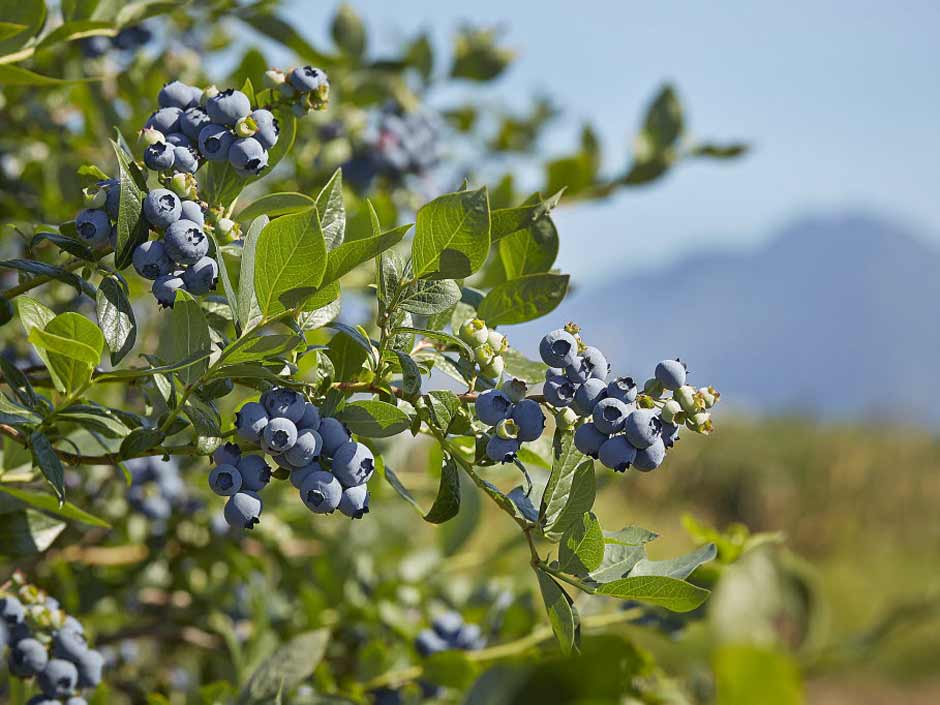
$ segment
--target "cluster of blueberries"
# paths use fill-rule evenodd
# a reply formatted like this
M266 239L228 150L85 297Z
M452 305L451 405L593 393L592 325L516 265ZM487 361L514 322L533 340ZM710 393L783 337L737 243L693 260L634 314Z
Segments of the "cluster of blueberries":
M488 379L499 379L506 365L502 356L509 347L508 339L498 331L488 329L484 321L475 317L474 319L469 319L459 326L458 331L459 338L469 345L473 351L475 362L479 365L482 376Z
M199 203L193 200L182 200L172 191L163 187L149 191L143 202L143 215L150 226L162 235L162 239L148 240L138 245L132 256L133 267L142 277L153 281L152 292L158 303L164 307L172 307L178 290L182 289L194 295L203 295L216 288L219 272L219 266L216 260L208 255L210 240L204 229L205 225L204 213Z
M576 430L574 440L576 447L583 453L601 461L606 467L622 472L631 467L641 471L652 471L661 465L668 449L678 440L680 425L696 432L709 433L712 428L709 410L721 396L711 387L696 390L686 384L687 368L681 360L664 360L656 366L654 377L647 381L641 394L632 377L621 377L608 382L609 365L603 353L595 347L583 345L577 327L570 324L546 335L540 343L540 356L549 367L542 392L547 402L558 408L571 409L575 422L586 419Z
M142 25L135 25L122 28L114 37L99 35L83 38L80 43L81 51L86 58L97 58L104 55L113 49L125 52L132 52L148 43L152 38L153 34L148 28Z
M536 441L542 434L545 427L545 416L538 402L525 398L527 386L519 380L513 379L504 382L499 389L491 389L480 393L475 402L476 413L479 420L491 428L486 439L485 450L487 457L495 462L513 462L523 442Z
M199 500L189 495L186 484L180 472L179 464L175 456L164 459L158 456L127 460L124 464L131 475L131 484L127 492L127 501L132 510L142 515L151 521L151 532L156 535L164 534L166 527L166 523L175 511L190 512L200 508Z
M262 452L272 457L279 468L273 471L260 454L243 454L238 444L228 443L216 450L212 457L216 465L209 474L209 486L215 493L229 498L224 509L224 517L229 526L250 529L259 522L262 506L259 493L272 478L289 479L308 508L316 514L332 513L336 510L356 520L369 511L369 495L367 484L374 471L374 457L368 447L353 440L347 428L337 418L321 417L318 407L305 400L301 394L288 388L273 388L263 393L259 402L246 402L236 414L236 432L241 440L258 446Z
M118 180L99 181L95 189L84 189L86 208L79 212L75 219L75 225L78 236L83 241L92 249L99 249L110 243L113 248L116 242L116 229L114 224L118 217L120 190Z
M10 593L0 593L0 654L9 646L7 662L11 674L22 679L35 678L41 693L30 699L26 705L87 705L87 701L78 694L84 689L94 688L100 683L104 661L102 654L88 646L81 622L61 610L58 601L30 586L24 586L17 592L20 596Z

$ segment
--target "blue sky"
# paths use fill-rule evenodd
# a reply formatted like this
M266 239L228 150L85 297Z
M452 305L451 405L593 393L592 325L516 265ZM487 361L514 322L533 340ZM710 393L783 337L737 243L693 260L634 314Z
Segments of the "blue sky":
M566 147L583 119L593 121L603 137L609 165L620 164L646 101L663 80L675 81L687 110L689 124L696 137L750 140L755 150L746 159L726 164L690 163L656 186L624 192L607 202L557 211L563 242L558 264L576 276L649 267L692 250L718 243L732 247L752 246L790 219L813 212L860 208L898 218L933 240L940 240L940 132L940 82L937 78L940 2L670 2L652 3L543 0L537 3L476 0L470 5L427 0L362 0L353 3L366 19L376 46L389 46L422 28L429 29L442 46L462 19L505 27L507 43L519 51L520 59L487 95L504 97L508 105L521 104L519 99L543 90L563 100L567 122L554 132L551 143ZM288 11L314 40L325 41L325 21L306 2L294 2ZM582 246L587 235L603 249Z

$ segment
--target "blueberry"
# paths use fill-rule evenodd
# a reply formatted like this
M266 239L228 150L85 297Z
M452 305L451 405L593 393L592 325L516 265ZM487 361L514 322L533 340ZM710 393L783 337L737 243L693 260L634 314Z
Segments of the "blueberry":
M608 383L606 396L617 399L627 404L633 403L636 399L638 394L637 385L631 377L620 377Z
M576 362L578 347L577 340L569 333L563 329L558 329L544 336L539 345L539 352L542 359L549 367L564 368Z
M72 630L65 629L56 631L53 635L52 646L52 656L74 662L75 662L88 651L88 647L85 638L80 634Z
M573 402L578 388L568 380L562 377L563 381L558 381L555 377L547 380L543 388L543 395L548 403L555 407L562 408L569 406Z
M91 246L95 247L105 242L110 234L111 228L111 224L108 216L105 210L97 209L85 209L78 214L75 219L76 228L81 238Z
M144 163L150 169L156 171L167 171L173 167L175 158L173 146L166 143L157 142L147 147L144 153Z
M163 188L150 190L142 203L143 214L152 227L158 230L163 231L170 225L180 219L182 211L182 205L178 196L170 190Z
M74 692L78 684L79 674L76 665L66 660L54 658L48 661L45 667L38 675L38 685L46 696L62 697L70 695Z
M665 447L670 448L674 446L675 442L679 440L679 426L669 423L664 423L662 429L661 436Z
M113 40L114 46L121 50L128 51L134 50L150 41L153 35L151 31L144 26L138 25L134 25L123 28L119 31Z
M343 493L343 489L336 477L331 473L321 470L315 470L308 475L301 486L300 495L303 502L312 512L321 514L333 512L339 506Z
M153 113L146 123L144 127L154 129L165 135L180 131L180 119L183 111L177 107L164 107Z
M298 490L301 488L303 483L310 474L315 471L322 471L323 469L318 462L312 462L307 465L302 467L293 469L290 475L290 482Z
M295 467L302 467L319 457L322 447L322 439L317 432L309 429L304 429L297 432L297 438L294 446L284 453L284 457L289 464Z
M62 701L56 698L42 694L39 694L34 696L27 701L26 705L62 705ZM70 698L65 705L70 705L74 700L78 700L87 705L87 702L80 698Z
M251 113L251 117L257 125L258 129L254 136L264 149L269 150L275 146L279 135L279 125L277 120L271 112L265 109L257 109Z
M467 650L478 650L484 648L486 641L479 626L475 624L464 624L459 633L454 640L454 644L458 649Z
M87 37L80 40L81 51L86 58L94 59L106 54L111 47L111 43L110 38L106 36L97 35L95 36ZM34 702L30 700L30 705Z
M363 444L353 441L349 441L334 452L332 466L332 471L344 488L364 484L370 479L374 471L374 458L370 449Z
M610 435L618 432L622 429L627 416L631 413L631 408L618 399L605 398L598 401L594 408L592 415L594 424L600 432Z
M241 489L243 480L239 470L233 464L221 464L213 468L209 475L208 481L210 489L216 494L222 496L231 496Z
M326 457L333 457L337 450L344 445L350 440L350 434L344 425L337 419L330 417L322 418L318 431L323 441L323 446L321 452Z
M655 377L662 385L667 390L673 391L677 390L686 383L687 369L685 364L677 358L676 360L665 360L657 364L655 371Z
M511 415L513 406L511 401L507 395L501 391L492 389L480 393L476 400L475 405L477 416L483 423L489 426L494 426Z
M608 441L608 436L600 431L591 421L579 426L575 432L574 439L575 447L582 453L596 459L600 449L604 442Z
M239 460L236 467L241 477L243 491L259 492L268 484L271 478L271 470L261 455L243 455Z
M185 200L181 202L181 211L180 218L186 219L196 223L199 225L204 227L205 223L205 217L202 208L197 201Z
M322 70L308 66L296 68L288 75L288 80L291 86L300 93L306 93L316 91L323 85L327 83L327 76Z
M595 347L588 346L580 354L574 363L570 365L566 368L566 374L568 378L575 382L582 383L591 378L606 380L609 370L609 365L605 357L601 351Z
M262 394L260 401L270 417L283 417L296 424L300 421L306 411L306 400L299 392L285 387L277 387L267 391Z
M449 646L446 641L431 629L425 629L420 632L415 641L415 648L421 656L426 657L436 653L448 650Z
M305 402L304 410L304 414L297 422L298 429L309 429L315 431L319 429L321 421L320 417L319 410L316 406L308 402Z
M659 417L652 410L644 409L638 409L629 414L624 425L624 430L627 438L632 445L638 449L643 449L653 444L661 436L662 423Z
M264 407L259 402L246 402L236 414L235 421L237 433L244 440L257 443L260 439L261 433L269 421L267 413Z
M606 389L607 385L601 380L594 378L590 378L578 388L574 398L573 407L576 412L581 416L588 416L592 414L595 406L600 400L606 398Z
M198 136L198 142L199 150L204 157L210 161L227 161L230 148L235 139L234 135L226 128L220 125L210 123L202 128Z
M236 465L241 456L241 451L238 445L234 443L228 442L216 449L212 455L213 462L219 465L225 464L232 465Z
M176 147L182 146L191 147L193 143L188 136L181 132L177 132L166 135L166 143Z
M40 672L48 665L48 655L46 649L38 640L30 637L22 639L16 643L10 651L9 660L9 668L11 673L22 678L28 678Z
M619 472L623 472L634 463L638 452L636 448L623 436L613 436L602 444L599 450L598 456L601 462L607 467Z
M652 444L645 448L637 451L633 466L635 469L646 472L653 470L660 466L665 459L666 449L663 439L659 436Z
M164 245L169 258L178 264L193 265L208 254L209 241L202 227L192 221L181 219L173 223L167 228L164 238Z
M98 182L107 190L105 209L109 217L113 220L117 220L119 214L120 194L120 186L118 180L110 180L105 182Z
M23 622L25 615L25 608L16 596L8 595L0 598L0 617L10 626Z
M511 417L518 426L518 432L517 439L521 442L536 441L542 434L545 427L545 417L540 406L536 401L529 399L524 399L513 406Z
M197 152L192 148L188 146L176 146L173 148L174 160L174 167L177 171L191 174L196 172L199 167L199 160Z
M440 615L433 620L432 625L433 630L441 637L449 642L456 637L464 625L464 621L462 617L458 612L451 610Z
M338 506L341 513L353 519L361 519L365 514L369 512L369 500L370 496L366 484L345 488Z
M218 280L219 268L216 260L207 256L199 260L184 272L183 278L187 291L195 295L203 295L215 289Z
M259 521L263 506L260 498L255 492L241 491L230 497L225 506L223 515L226 521L232 528L252 529Z
M514 460L521 444L515 439L503 439L494 434L489 439L486 446L486 453L487 457L494 461L505 463Z
M68 699L65 703L65 705L88 705L87 699L77 696L73 696Z
M295 445L297 438L297 430L295 425L291 420L281 417L274 417L269 420L262 433L261 446L269 455L276 455L284 452L290 449Z
M206 111L213 122L231 127L241 118L247 116L251 111L250 101L244 93L233 89L229 89L219 93L206 102Z
M199 141L201 130L212 122L206 112L201 107L192 107L185 110L179 119L179 127L182 133L184 134L196 145Z
M102 677L102 671L104 664L104 657L99 651L91 649L87 651L75 662L78 672L78 688L95 688L100 684Z
M160 305L165 308L172 308L175 302L176 292L184 288L184 284L181 271L177 271L158 277L152 286L152 292L155 298Z
M228 155L229 162L240 176L258 175L268 164L268 156L267 152L260 142L253 137L236 139L229 150Z
M175 107L184 110L197 105L201 91L177 80L164 84L158 95L158 103L163 108Z

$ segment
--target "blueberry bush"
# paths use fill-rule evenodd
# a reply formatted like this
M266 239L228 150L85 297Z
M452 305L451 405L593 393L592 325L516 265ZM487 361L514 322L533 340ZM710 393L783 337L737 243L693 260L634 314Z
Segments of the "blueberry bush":
M630 163L612 170L602 165L602 145L588 124L572 153L541 160L539 136L559 111L546 99L534 100L528 113L510 113L473 98L475 87L497 79L514 58L493 29L462 27L449 57L437 56L429 37L418 34L393 55L373 53L363 20L346 4L329 20L333 46L315 48L276 3L131 1L0 2L0 203L3 209L0 516L0 649L8 666L0 687L11 703L402 703L428 700L534 702L559 687L600 699L612 693L641 702L678 702L680 688L643 649L610 627L641 623L673 634L698 617L726 558L706 531L694 552L662 560L648 559L645 546L657 536L597 502L599 489L630 471L655 471L683 434L710 434L717 390L692 384L683 358L661 361L648 380L612 375L607 353L589 345L589 333L552 315L568 291L569 277L555 268L559 237L552 210L652 182L683 161L735 157L745 147L691 141L676 92L664 85L645 110ZM544 339L529 358L512 345L506 327L543 318ZM530 194L518 192L515 173L523 167L542 176ZM437 100L441 86L464 86L464 103ZM294 55L294 63L272 68L264 52ZM584 669L608 670L611 682L573 676Z

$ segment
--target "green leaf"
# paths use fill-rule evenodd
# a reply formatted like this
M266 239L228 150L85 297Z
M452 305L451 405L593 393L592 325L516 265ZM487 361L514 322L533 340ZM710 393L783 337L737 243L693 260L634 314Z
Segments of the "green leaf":
M136 340L137 327L134 312L123 287L116 277L108 276L100 283L96 297L98 322L111 353L111 364L116 365L132 350Z
M708 598L709 591L678 579L660 576L640 576L623 578L602 584L596 589L596 593L626 600L635 600L663 607L675 612L686 612L696 609Z
M656 538L656 534L640 527L630 526L619 531L606 534L604 538L604 554L601 563L591 572L591 578L597 582L609 582L627 576L636 564L646 556L645 544Z
M160 445L165 440L165 434L156 429L140 428L131 432L121 443L120 450L121 455L131 457L135 457L147 451Z
M576 611L572 600L551 575L537 568L536 572L540 589L551 626L562 652L566 656L577 650L578 646L578 620Z
M593 513L585 512L579 521L572 522L565 531L561 538L558 559L559 567L562 571L576 575L586 575L600 566L604 553L604 537L599 522Z
M0 268L11 269L22 271L41 276L45 276L62 282L75 288L79 294L86 294L91 297L95 297L95 288L90 282L68 270L58 266L39 261L18 258L6 260L0 260Z
M430 509L423 518L430 523L440 524L449 520L458 514L460 507L460 486L459 469L453 459L449 457L445 457L441 470L440 484L437 495Z
M0 372L2 372L3 380L10 388L21 403L31 409L35 409L39 403L39 398L32 386L27 376L20 369L4 356L0 356Z
M476 191L465 191L444 195L428 203L418 210L412 255L415 275L433 278L464 278L476 271L484 264L490 248L490 218L486 187Z
M380 256L376 269L377 298L386 305L396 297L401 285L404 266L397 254L393 251L387 251Z
M28 27L24 24L11 22L2 21L0 24L0 41L3 41L20 33Z
M394 436L409 428L411 421L408 414L392 404L376 400L363 400L350 403L343 408L338 417L349 429L352 433L372 438Z
M328 250L334 250L342 244L345 236L346 216L343 194L342 174L341 169L337 169L327 184L322 189L316 200L316 208L319 216L325 242Z
M442 432L446 434L448 431L461 406L459 398L452 392L448 390L434 390L425 395L425 397L433 424Z
M362 348L355 340L348 335L341 332L332 337L329 344L328 355L335 368L336 380L352 380L356 379L368 355L367 351Z
M333 18L330 29L332 37L337 47L344 53L355 58L361 57L365 49L366 43L366 35L364 23L361 18L349 4L344 2L339 5Z
M400 350L393 350L402 368L402 390L406 396L411 396L420 394L421 386L421 371L417 364L411 356Z
M34 329L43 329L55 316L54 312L35 299L24 294L15 298L15 304L21 324L28 338ZM49 370L54 384L59 391L65 391L65 386L52 368L49 354L44 349L33 346L37 354Z
M227 366L248 361L265 361L271 358L282 356L297 348L303 341L302 337L291 334L274 334L239 338L223 350L222 358Z
M529 274L548 272L554 263L558 253L559 241L557 229L549 213L545 213L526 228L510 234L499 241L498 246L499 254L507 279L514 279Z
M112 528L107 522L87 512L68 502L60 503L58 499L46 493L27 489L16 489L6 485L0 485L0 491L5 493L30 506L71 520L106 529Z
M248 326L258 308L254 285L255 256L258 240L262 232L271 220L266 216L262 215L253 220L244 239L241 258L240 269L237 314L237 319L244 328Z
M530 360L515 349L510 348L502 353L505 364L505 373L506 377L519 379L529 384L541 384L545 379L545 372L549 367L540 361L536 361Z
M41 422L41 417L33 411L11 400L4 395L0 394L0 423L15 426L33 425Z
M217 309L226 320L232 320L235 324L237 333L241 335L242 329L238 316L238 307L237 294L234 289L224 254L214 233L207 232L212 244L213 254L218 263L219 275L227 304L228 311L221 307ZM206 305L215 304L214 300L210 299L206 301Z
M269 703L279 692L291 691L311 675L325 655L330 635L326 628L299 634L281 646L254 671L239 695L238 702L242 705L259 702Z
M806 702L799 667L794 658L784 652L758 646L742 645L719 645L712 658L715 677L715 705L752 705L757 702L766 705L802 705Z
M129 434L131 429L108 408L89 404L80 405L76 404L58 412L57 417L64 420L69 421L89 430L95 431L107 437L114 438L122 438Z
M120 380L128 380L153 376L176 371L207 361L210 353L207 349L193 354L182 360L171 364L155 366L151 366L144 368L130 368L108 372L95 377L97 382Z
M399 305L404 310L421 315L431 315L449 310L461 299L461 289L452 279L441 279L439 280L418 280L410 284L403 293Z
M7 64L0 64L0 85L11 86L29 86L46 87L100 80L96 78L66 79L53 77L39 74L15 65Z
M372 259L396 244L401 240L411 227L409 223L375 237L348 241L337 246L330 252L323 280L324 285L336 281L360 264Z
M384 466L382 473L386 480L398 494L402 498L407 502L423 517L425 513L408 489L404 486L400 480L390 467Z
M85 261L91 262L95 262L97 258L90 248L83 242L76 237L64 234L43 232L33 236L33 245L43 240L49 241L65 252Z
M569 275L542 273L528 275L502 283L496 286L486 295L478 308L479 316L492 326L521 323L541 317L555 309L562 301L567 291Z
M240 222L249 222L260 216L264 215L273 218L284 215L305 211L316 205L316 201L309 196L298 192L280 192L264 195L240 211L237 216Z
M630 577L645 576L665 576L681 580L685 579L697 568L704 563L713 560L717 555L717 548L715 544L709 542L686 555L671 559L653 561L645 558L637 562L629 573Z
M93 367L99 363L105 342L101 330L85 317L73 312L66 312L57 316L42 329L34 329L30 336L31 341L52 353L56 353L85 363Z
M470 687L477 676L480 668L477 664L469 659L466 651L455 649L450 649L432 654L424 660L422 678L437 685L462 690Z
M160 339L159 348L161 358L171 364L194 358L198 358L209 353L211 346L210 332L204 311L197 301L187 292L179 290L173 306L169 313L169 324ZM208 369L208 358L203 358L199 361L178 370L178 376L186 384L195 383Z
M119 270L130 266L134 250L149 238L149 227L142 215L142 202L145 194L141 188L146 188L146 181L141 185L141 175L138 168L132 162L125 151L117 143L111 140L119 165L119 184L120 190L119 211L116 226L115 265Z
M0 554L12 557L27 557L46 551L65 528L66 524L42 513L28 509L21 511L11 512L0 514Z
M29 438L29 446L33 457L34 465L38 466L43 474L55 491L60 500L64 498L64 469L49 439L41 431L34 431Z
M21 25L22 29L0 40L0 56L17 51L25 45L42 30L46 19L46 8L44 0L6 0L0 4L0 15L5 23ZM0 78L0 85L5 82Z
M473 353L467 344L457 337L444 332L403 326L393 329L392 335L407 334L411 334L423 336L424 338L434 340L447 346L457 348L461 355L465 356L469 359L473 359Z
M554 459L551 472L541 499L540 513L540 523L545 531L551 529L566 505L571 492L576 469L585 461L585 456L578 451L574 444L574 432L556 428L553 438L553 455Z
M316 210L311 209L304 212L281 217L265 226L258 243L255 259L254 282L259 308L264 316L271 317L300 306L316 292L323 278L326 266L326 247Z

